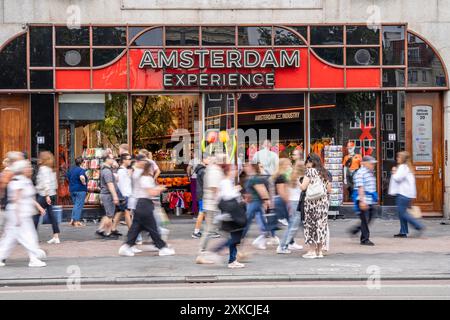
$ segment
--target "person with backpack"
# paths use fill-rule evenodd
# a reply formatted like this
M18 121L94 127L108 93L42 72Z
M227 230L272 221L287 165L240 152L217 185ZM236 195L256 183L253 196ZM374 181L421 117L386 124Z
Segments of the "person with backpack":
M244 207L241 204L240 200L241 196L240 191L240 186L234 184L236 177L237 171L234 165L224 164L221 167L223 171L224 177L219 184L219 198L220 200L218 206L221 212L220 218L221 224L221 230L229 234L229 238L212 250L213 254L213 261L216 261L220 259L218 255L219 252L228 247L229 251L228 268L232 269L239 268L245 268L244 264L237 261L237 257L238 251L236 246L240 243L243 236L243 231L247 223L247 219Z
M304 179L300 186L301 190L306 191L305 202L305 217L304 228L305 242L309 247L308 252L302 256L309 259L323 258L323 249L326 248L328 236L328 217L329 201L328 194L331 190L331 185L329 182L329 176L327 171L322 165L320 157L314 153L310 153L306 160L306 171Z
M193 175L195 175L196 191L196 196L198 203L198 215L192 237L197 239L201 238L202 234L200 231L202 223L204 219L205 215L203 207L203 196L204 178L206 170L208 163L208 157L206 154L203 158L203 161L194 168ZM191 178L191 183L195 183L194 182Z
M408 223L412 225L418 232L418 236L420 236L424 229L424 225L408 213L407 209L411 207L411 201L417 197L415 178L413 171L410 152L402 151L397 154L397 159L398 167L393 167L392 171L390 187L389 190L389 194L396 196L396 202L400 223L400 232L393 236L397 238L407 238L409 232L408 227Z

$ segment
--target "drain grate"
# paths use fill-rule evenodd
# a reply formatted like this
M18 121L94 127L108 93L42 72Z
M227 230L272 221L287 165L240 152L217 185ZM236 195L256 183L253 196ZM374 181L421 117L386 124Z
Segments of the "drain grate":
M218 278L215 276L186 276L185 278L185 282L190 283L213 283L218 281Z

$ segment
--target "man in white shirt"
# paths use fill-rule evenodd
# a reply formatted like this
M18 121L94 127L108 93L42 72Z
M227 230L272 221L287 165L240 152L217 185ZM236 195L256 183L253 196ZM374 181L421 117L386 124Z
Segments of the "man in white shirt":
M271 148L271 141L269 140L264 140L264 141L261 147L263 148L257 152L256 152L252 160L252 163L260 163L263 167L265 172L264 173L268 175L272 175L276 172L278 165L279 159L278 154L270 150Z

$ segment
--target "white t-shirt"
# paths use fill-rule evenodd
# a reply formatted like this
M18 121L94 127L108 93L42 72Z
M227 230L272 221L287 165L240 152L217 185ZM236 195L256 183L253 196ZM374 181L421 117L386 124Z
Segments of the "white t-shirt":
M16 176L12 179L8 185L8 202L7 209L11 214L15 214L15 210L17 209L21 217L30 217L37 214L37 209L35 203L36 191L31 180L22 175L20 176ZM18 195L18 191L20 194Z
M261 163L264 169L266 174L271 175L273 175L277 169L279 160L278 155L274 152L267 149L263 149L257 152L256 152L253 158L252 163Z
M132 194L132 179L127 168L121 167L120 167L118 171L118 187L121 193L124 197L130 197Z
M415 179L414 175L406 164L402 164L398 166L396 173L391 176L392 181L391 182L389 193L393 195L399 194L411 199L413 199L417 197L416 190L416 186Z
M295 188L293 188L290 186L288 187L289 197L289 201L299 201L301 193L300 184L298 181L297 184Z
M228 200L235 199L240 197L240 193L236 190L234 183L231 179L225 178L220 181L219 188L219 199L222 199L226 201Z
M38 173L36 177L36 190L40 196L52 196L56 195L57 191L57 183L56 172L53 171L50 167L46 166L40 166Z
M218 206L218 194L220 187L220 183L224 178L223 172L220 167L214 164L209 164L205 170L204 183L203 206L205 210L210 211L218 211L217 204ZM214 192L213 188L217 189L217 193Z
M148 193L148 189L151 188L155 188L156 186L154 179L150 176L141 176L139 179L139 188L138 193L135 194L136 198L139 199L152 199L153 197Z

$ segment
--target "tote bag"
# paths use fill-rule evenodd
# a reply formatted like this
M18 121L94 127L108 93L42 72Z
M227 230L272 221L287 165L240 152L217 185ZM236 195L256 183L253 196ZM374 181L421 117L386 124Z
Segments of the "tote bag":
M306 195L305 200L310 201L318 200L319 199L326 195L326 192L323 183L318 175L317 177L313 178L308 186L307 190L306 191Z

